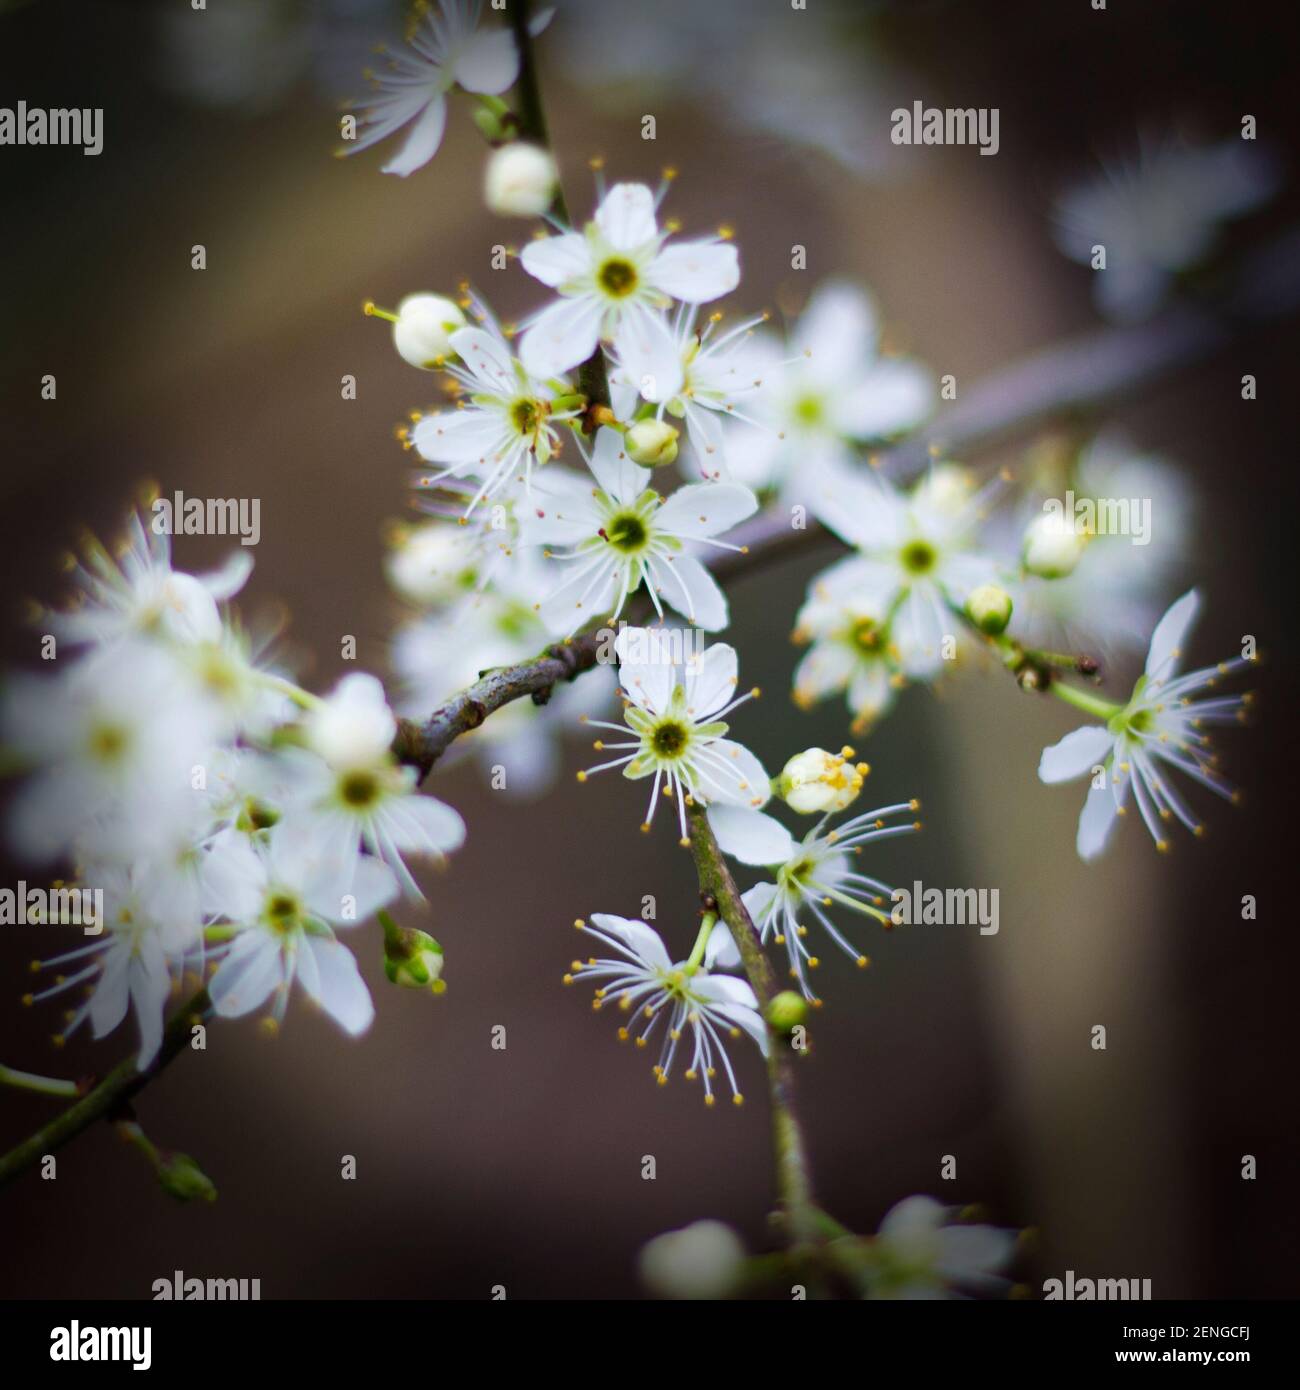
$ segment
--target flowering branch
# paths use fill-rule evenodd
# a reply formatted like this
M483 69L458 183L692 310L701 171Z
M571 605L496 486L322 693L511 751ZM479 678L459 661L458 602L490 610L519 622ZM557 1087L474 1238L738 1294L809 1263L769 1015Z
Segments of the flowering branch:
M538 706L547 703L554 686L596 667L599 649L599 633L589 632L551 646L534 659L484 673L476 683L454 695L422 722L402 718L392 749L400 762L417 768L422 779L455 738L480 726L492 712L515 700L529 695Z
M210 1003L206 990L199 990L170 1020L157 1056L141 1071L135 1054L124 1060L80 1099L9 1152L0 1158L0 1187L5 1186L20 1173L74 1138L99 1120L111 1117L170 1063L187 1046L193 1025L210 1011Z
M786 1225L787 1243L792 1246L817 1239L819 1231L818 1213L813 1203L810 1169L804 1136L794 1105L793 1055L788 1040L771 1025L769 1007L778 990L776 977L702 806L694 804L689 813L690 844L706 908L719 912L734 939L746 974L768 1026L768 1085L772 1113L779 1199Z

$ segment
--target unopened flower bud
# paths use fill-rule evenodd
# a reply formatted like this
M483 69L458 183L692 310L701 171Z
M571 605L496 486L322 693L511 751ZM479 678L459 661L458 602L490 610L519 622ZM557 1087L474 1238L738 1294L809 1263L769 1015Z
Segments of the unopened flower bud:
M966 611L976 626L987 634L996 636L1004 632L1012 616L1013 602L1010 594L998 585L984 584L973 590L967 598Z
M402 987L428 989L438 994L446 987L441 978L443 964L443 952L441 946L431 935L417 929L399 927L387 912L378 914L384 930L384 969L389 982Z
M635 463L648 466L670 465L677 460L679 431L665 421L654 419L647 419L638 422L629 428L625 437L627 454Z
M485 170L484 195L489 210L505 216L528 217L540 216L550 208L559 179L555 161L549 152L532 144L516 141L497 148L489 157Z
M849 761L854 755L852 748L844 748L840 754L832 754L820 748L812 748L791 758L786 764L776 781L775 790L793 810L801 814L819 814L844 810L856 799L868 770L866 764L855 764Z
M465 326L464 312L451 300L429 292L405 297L398 306L396 320L393 325L393 339L395 347L404 360L418 368L432 370L453 353L450 341L451 334Z
M211 1203L216 1201L218 1194L215 1186L191 1156L177 1152L160 1154L156 1172L158 1180L164 1191L179 1201L187 1202L198 1200Z
M650 1291L662 1297L680 1299L715 1299L725 1297L735 1289L745 1255L744 1247L738 1235L728 1226L716 1220L700 1220L680 1230L668 1232L653 1239L642 1248L638 1262L641 1278Z
M779 1033L788 1034L807 1020L808 1004L804 997L796 991L784 990L772 997L767 1006L766 1017L770 1026Z
M1034 520L1026 529L1023 545L1023 563L1029 572L1044 578L1063 578L1072 573L1080 559L1088 539L1087 534L1076 529L1072 520L1057 512L1046 512Z

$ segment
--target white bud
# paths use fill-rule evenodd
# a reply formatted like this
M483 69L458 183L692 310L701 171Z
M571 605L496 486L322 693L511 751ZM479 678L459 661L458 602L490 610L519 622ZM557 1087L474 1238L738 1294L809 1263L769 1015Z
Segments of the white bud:
M679 430L665 421L654 419L645 419L630 427L625 437L625 444L628 455L635 463L650 466L670 465L677 459Z
M410 295L402 300L397 309L397 320L393 326L393 340L398 353L414 367L433 370L440 360L453 355L449 335L465 325L465 317L459 306L445 297L429 293Z
M961 512L972 495L974 480L969 470L959 464L947 463L933 467L914 489L913 500L941 515L954 516Z
M1023 563L1027 571L1044 578L1063 578L1072 573L1082 554L1088 539L1086 534L1076 530L1072 519L1058 512L1046 512L1034 519L1026 529L1023 544Z
M716 1220L700 1220L682 1229L665 1233L653 1239L642 1248L638 1261L641 1278L649 1290L662 1297L684 1299L713 1299L726 1297L735 1287L745 1255L744 1247L739 1237L730 1227Z
M336 768L371 766L385 757L396 733L396 721L387 703L381 683L374 676L359 673L343 677L329 697L309 712L304 722L304 729L309 746Z
M973 590L967 599L966 611L979 630L991 635L998 635L1005 630L1011 618L1013 603L1011 596L1005 589L993 584L984 584Z
M485 169L484 190L485 201L490 210L505 216L528 217L540 216L551 207L558 180L556 163L549 152L534 145L521 142L513 142L497 149L490 155Z
M417 528L402 536L386 557L385 566L390 583L404 597L419 604L439 604L448 602L472 588L478 539L472 528L447 523L435 522Z
M846 809L857 797L869 769L866 764L853 764L848 760L854 756L853 748L844 748L838 756L819 748L811 748L791 758L777 779L777 792L793 810L801 814L822 814Z

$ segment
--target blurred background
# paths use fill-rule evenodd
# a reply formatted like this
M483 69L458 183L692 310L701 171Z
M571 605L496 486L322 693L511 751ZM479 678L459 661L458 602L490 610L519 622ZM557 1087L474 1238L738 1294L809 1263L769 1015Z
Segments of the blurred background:
M887 880L1000 888L1001 932L935 927L875 936L867 974L828 950L801 1100L822 1204L862 1232L912 1192L983 1205L986 1220L1039 1233L1015 1273L1035 1290L1051 1275L1151 1278L1156 1297L1293 1297L1297 1250L1293 868L1294 575L1282 556L1294 515L1294 322L1280 321L1099 418L1182 469L1198 505L1184 577L1206 593L1193 658L1228 656L1252 633L1266 654L1254 727L1225 734L1226 773L1246 791L1243 809L1207 804L1210 835L1159 857L1135 822L1091 868L1073 854L1079 792L1037 782L1038 752L1080 721L992 672L910 692L864 744L873 803L922 797L926 833L886 847L876 862ZM37 0L0 5L0 105L104 107L104 153L0 147L3 472L4 665L39 664L19 601L60 596L59 559L85 526L112 537L143 480L192 495L260 497L263 535L241 611L290 611L289 648L307 685L322 690L342 673L340 635L357 635L359 666L384 673L399 608L382 577L384 527L408 512L407 468L392 427L435 393L359 307L472 279L507 319L540 300L521 269L490 270L490 247L528 234L482 210L483 143L459 102L435 162L405 181L378 173L388 149L334 161L338 118L378 40L401 32L398 6L376 0L212 0L198 13L184 0ZM163 1275L261 1278L263 1297L513 1297L634 1297L640 1243L701 1216L725 1219L762 1249L773 1180L758 1058L741 1059L749 1104L706 1111L686 1086L661 1087L560 977L573 953L572 919L602 910L632 915L654 893L662 932L685 949L697 908L691 864L669 835L637 836L639 804L619 778L572 784L587 749L573 740L547 799L509 802L470 759L431 781L466 817L470 838L445 873L427 875L428 927L444 944L449 991L436 999L387 986L375 926L351 938L379 1008L373 1029L354 1043L295 999L278 1041L247 1024L211 1027L208 1052L184 1056L141 1096L138 1116L155 1143L193 1153L221 1190L215 1208L176 1207L104 1125L60 1153L56 1182L30 1172L1 1195L0 1295L145 1297ZM824 276L854 276L875 292L891 343L968 385L1038 347L1097 326L1088 273L1053 248L1051 199L1147 127L1223 140L1247 112L1294 170L1294 76L1277 6L922 3L853 6L565 0L539 47L543 92L572 208L589 207L588 156L604 155L610 176L655 181L663 164L679 167L669 209L690 233L734 225L744 274L735 307L794 316ZM788 700L793 616L823 552L745 579L733 589L731 640L767 696L733 727L772 769L800 747L843 743L848 719L838 701L801 715ZM131 1047L128 1033L52 1051L53 1012L19 1008L42 929L4 928L0 1060L68 1076L105 1070ZM889 145L889 110L913 102L1000 108L1001 152ZM1292 182L1263 211L1227 232L1228 253L1296 223ZM0 1149L51 1114L49 1101L0 1094ZM229 551L222 538L180 538L177 563L203 570ZM1021 466L1032 434L970 461ZM1259 400L1240 400L1242 373L1258 375ZM792 243L808 247L807 272L789 270ZM356 1155L358 1180L339 1181L341 1155ZM43 374L57 375L57 400L40 400ZM0 883L28 872L5 859Z

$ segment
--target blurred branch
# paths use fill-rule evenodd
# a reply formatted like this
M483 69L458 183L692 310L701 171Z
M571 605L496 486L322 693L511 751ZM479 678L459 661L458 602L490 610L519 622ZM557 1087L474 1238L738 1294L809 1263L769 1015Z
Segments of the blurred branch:
M203 1018L211 1008L206 990L200 990L169 1021L157 1056L147 1068L138 1069L134 1055L124 1060L79 1100L0 1159L0 1187L5 1186L20 1173L64 1145L102 1118L115 1118L127 1102L166 1067L187 1046L194 1023Z

